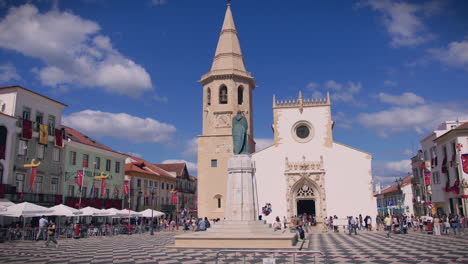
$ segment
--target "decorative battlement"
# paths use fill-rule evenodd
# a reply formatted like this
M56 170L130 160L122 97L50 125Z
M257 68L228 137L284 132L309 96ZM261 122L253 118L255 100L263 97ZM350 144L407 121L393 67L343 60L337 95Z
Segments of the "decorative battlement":
M273 96L273 108L282 108L295 107L299 107L301 111L303 107L324 106L330 105L330 97L328 92L326 98L312 99L303 99L302 96L302 92L299 92L298 99L294 100L276 100L276 96Z
M305 156L303 156L301 161L289 161L287 157L285 159L285 171L287 172L302 171L321 171L324 169L323 166L323 158L324 157L320 156L320 161L307 161L305 160Z

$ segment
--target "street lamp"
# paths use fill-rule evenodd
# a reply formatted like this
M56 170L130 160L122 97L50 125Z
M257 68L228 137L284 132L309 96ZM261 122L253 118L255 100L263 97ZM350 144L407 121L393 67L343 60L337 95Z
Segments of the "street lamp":
M154 229L153 231L154 221L153 215L154 209L154 188L152 185L151 190L151 222L150 231L150 235L154 235Z

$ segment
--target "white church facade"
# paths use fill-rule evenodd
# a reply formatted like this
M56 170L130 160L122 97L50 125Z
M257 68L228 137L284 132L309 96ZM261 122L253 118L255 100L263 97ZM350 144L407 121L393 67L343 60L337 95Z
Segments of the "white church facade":
M341 218L350 215L356 216L360 214L374 217L377 213L376 204L372 189L371 154L337 143L333 141L333 126L330 97L306 101L300 93L297 100L284 102L273 99L274 145L255 153L253 110L253 99L252 95L256 85L252 74L247 72L231 10L228 5L212 66L209 72L203 75L200 81L203 87L203 132L198 137L198 216L224 219L226 204L228 169L228 160L233 156L232 127L232 119L238 111L242 111L247 120L248 126L247 134L249 150L255 163L255 180L257 187L257 197L260 215L262 205L271 204L273 212L263 219L272 222L276 216L289 217L305 213L317 216L319 221L328 216L336 215Z

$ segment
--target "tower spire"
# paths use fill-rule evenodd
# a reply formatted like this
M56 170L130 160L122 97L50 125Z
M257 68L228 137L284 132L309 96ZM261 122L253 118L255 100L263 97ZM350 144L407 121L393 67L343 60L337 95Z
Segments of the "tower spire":
M234 22L233 17L230 6L230 1L228 1L224 20L218 43L215 55L211 69L211 71L222 70L236 70L246 72L246 69L244 64L244 60L240 46L238 35Z

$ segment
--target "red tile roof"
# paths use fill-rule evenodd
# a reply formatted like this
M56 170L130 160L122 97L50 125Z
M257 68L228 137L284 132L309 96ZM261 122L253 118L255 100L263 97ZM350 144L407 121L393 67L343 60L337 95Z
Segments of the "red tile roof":
M160 176L168 177L174 179L175 179L175 177L163 169L151 163L139 158L131 156L133 157L129 157L134 160L134 162L125 164L125 172L136 172L153 175Z
M14 85L12 86L8 86L0 87L0 89L16 88L20 88L35 94L50 100L54 102L58 103L66 107L69 106L61 102L51 98L39 93L34 91L18 85Z
M109 151L129 156L127 154L121 153L114 150L104 145L74 129L66 126L60 126L65 130L66 134L66 138L64 139L70 139L71 141L91 146Z
M376 194L378 195L391 193L397 191L398 191L398 186L396 183L382 190L380 194ZM412 183L413 175L411 174L403 178L403 182L401 186L402 187L406 186Z
M182 176L186 165L185 163L168 163L166 164L153 164L156 166L163 169L163 170L171 172L175 172L178 177Z

